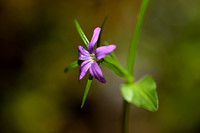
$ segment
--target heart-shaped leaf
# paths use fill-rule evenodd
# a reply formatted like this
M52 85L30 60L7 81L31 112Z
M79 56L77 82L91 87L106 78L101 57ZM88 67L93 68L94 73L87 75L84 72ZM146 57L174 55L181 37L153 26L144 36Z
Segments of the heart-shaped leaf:
M139 107L142 107L150 111L156 111L158 108L158 99L156 89L156 84L152 77L148 76L145 76L145 77L138 81L138 82L131 84L123 84L121 87L121 91L123 96L126 101L135 105Z

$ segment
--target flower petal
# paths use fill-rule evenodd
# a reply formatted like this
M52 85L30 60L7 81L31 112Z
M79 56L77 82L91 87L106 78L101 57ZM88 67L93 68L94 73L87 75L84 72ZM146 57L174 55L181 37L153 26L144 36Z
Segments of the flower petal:
M88 45L88 49L90 54L92 54L94 51L94 46L98 39L101 29L102 28L98 27L94 30L92 38Z
M109 46L104 46L98 47L95 51L95 55L97 60L103 58L104 57L113 51L116 47L115 45L107 45Z
M92 62L88 61L85 61L81 64L80 69L79 80L81 80L85 75L88 70L91 66Z
M95 78L99 80L100 82L105 83L106 83L106 81L103 76L103 74L101 70L96 61L94 61L91 65L90 69L89 70L91 75Z
M79 60L89 60L90 59L90 55L88 51L83 48L83 47L79 45L78 47L79 55Z

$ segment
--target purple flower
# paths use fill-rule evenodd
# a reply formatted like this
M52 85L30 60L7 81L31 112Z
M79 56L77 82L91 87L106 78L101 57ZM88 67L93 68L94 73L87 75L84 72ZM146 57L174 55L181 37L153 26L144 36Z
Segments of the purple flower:
M107 55L113 51L116 47L115 45L102 46L97 48L96 49L94 52L94 46L98 39L101 30L102 29L98 27L94 30L92 38L87 47L88 51L83 48L83 47L79 45L78 47L79 55L79 60L83 60L82 64L80 66L80 71L79 80L81 80L85 75L89 68L89 70L91 75L98 80L103 83L106 83L106 81L103 76L103 74L99 66L96 61L96 60L104 58Z

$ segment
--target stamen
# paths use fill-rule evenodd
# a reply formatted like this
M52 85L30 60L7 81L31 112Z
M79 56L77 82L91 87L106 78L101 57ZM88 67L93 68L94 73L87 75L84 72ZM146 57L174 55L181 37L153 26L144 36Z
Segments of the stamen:
M90 54L91 63L92 61L93 63L96 59L96 58L95 54Z

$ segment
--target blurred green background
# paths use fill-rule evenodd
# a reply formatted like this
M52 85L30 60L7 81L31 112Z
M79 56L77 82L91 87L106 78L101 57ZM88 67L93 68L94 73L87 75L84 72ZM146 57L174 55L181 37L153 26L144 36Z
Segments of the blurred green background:
M87 78L78 82L79 69L77 68L65 74L63 71L66 66L78 58L77 45L84 45L76 30L73 21L76 17L89 40L95 27L100 26L106 14L110 13L102 35L102 43L108 43L117 45L116 53L121 64L125 67L128 50L138 11L141 4L141 0L126 0L120 1L108 0L75 0L71 1L67 0L0 0L0 89L0 132L5 133L120 133L120 123L122 107L122 99L119 86L123 83L123 79L119 78L107 68L101 65L107 84L102 84L94 80L85 105L83 109L80 109L81 102ZM138 47L135 71L136 80L148 73L155 78L160 102L160 107L158 111L153 113L131 105L131 120L130 122L131 132L136 133L200 133L200 127L200 31L200 0L175 0L171 1L163 0L151 0L145 20Z

